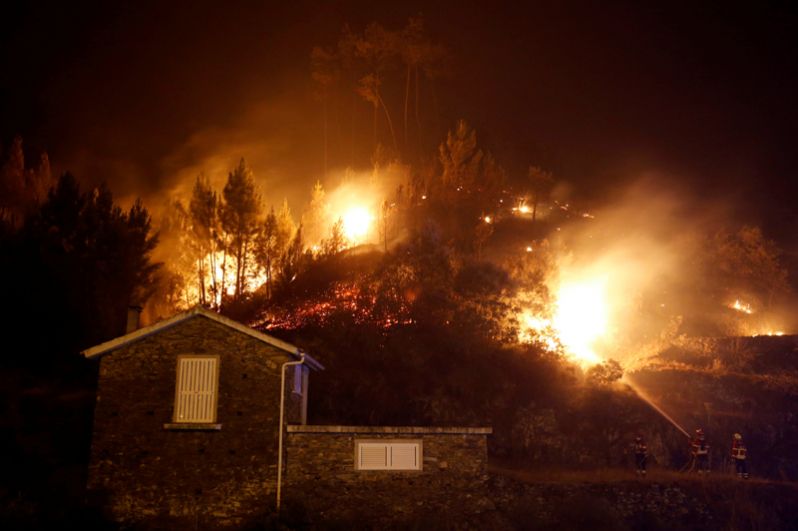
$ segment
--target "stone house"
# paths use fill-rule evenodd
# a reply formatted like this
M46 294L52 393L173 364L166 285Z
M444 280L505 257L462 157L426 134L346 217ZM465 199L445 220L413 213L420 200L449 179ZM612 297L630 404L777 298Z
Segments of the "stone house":
M150 326L138 329L136 314L131 314L126 335L83 351L85 357L100 360L88 483L89 494L100 499L113 519L127 525L157 528L238 528L261 522L284 500L301 505L315 518L351 518L353 514L375 522L387 519L411 519L421 511L429 511L483 498L489 428L454 428L315 426L306 425L310 372L325 370L316 359L294 346L198 306Z

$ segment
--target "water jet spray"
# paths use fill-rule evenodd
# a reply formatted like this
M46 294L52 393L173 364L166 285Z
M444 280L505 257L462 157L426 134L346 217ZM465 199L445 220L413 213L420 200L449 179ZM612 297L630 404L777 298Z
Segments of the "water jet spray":
M638 396L675 427L689 439L692 436L674 419L658 405L653 400L653 399L638 386L634 383L625 374L621 380L632 389Z

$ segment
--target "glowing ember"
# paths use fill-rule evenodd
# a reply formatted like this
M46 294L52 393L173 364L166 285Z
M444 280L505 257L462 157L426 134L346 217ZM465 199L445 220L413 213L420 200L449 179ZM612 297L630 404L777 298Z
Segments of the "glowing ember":
M493 220L492 220L491 216L484 216L483 221L488 224L492 223Z
M733 304L729 305L729 309L730 308L743 313L749 314L749 315L753 313L753 310L750 304L740 301L738 298Z
M366 207L356 206L351 208L342 216L344 236L352 242L359 242L364 240L369 231L374 218Z
M532 252L533 250L532 246L527 246L526 248L526 252Z
M336 283L328 290L315 298L302 301L295 301L287 307L274 306L255 323L255 327L267 330L276 329L289 330L311 325L324 326L332 319L346 315L359 324L370 323L384 330L399 326L411 325L415 322L410 316L410 310L403 295L393 289L384 294L383 304L378 306L376 293L363 286L363 281Z

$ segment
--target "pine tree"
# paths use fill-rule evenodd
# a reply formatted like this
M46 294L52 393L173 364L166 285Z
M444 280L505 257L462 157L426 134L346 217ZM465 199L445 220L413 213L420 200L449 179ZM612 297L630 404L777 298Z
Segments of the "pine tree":
M326 193L320 181L316 181L311 193L311 200L305 212L302 217L302 223L305 239L313 247L318 245L326 233L327 222L330 217L329 212L329 208L326 202Z
M255 236L259 229L257 222L261 211L260 197L256 194L254 179L251 170L242 158L235 170L229 173L227 182L223 191L223 200L221 210L221 223L226 236L226 241L228 248L226 254L232 253L236 263L234 300L239 300L246 288L246 277L248 269L248 258L252 250Z
M209 180L204 174L200 174L195 181L189 208L191 235L196 251L195 259L197 264L198 284L200 304L207 305L206 281L210 275L210 284L211 300L218 303L218 291L216 273L216 250L218 242L215 236L219 229L218 196L212 189Z

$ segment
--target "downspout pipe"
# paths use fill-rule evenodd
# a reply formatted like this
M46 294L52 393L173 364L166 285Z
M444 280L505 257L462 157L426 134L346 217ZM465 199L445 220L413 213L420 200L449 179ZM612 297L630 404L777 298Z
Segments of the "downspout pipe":
M281 367L280 402L279 430L278 441L278 455L277 478L276 501L276 509L279 514L281 504L281 497L283 458L283 436L284 430L285 400L285 380L286 368L289 366L296 366L304 364L305 360L305 353L299 349L298 353L301 358L297 361L291 361L283 363Z

